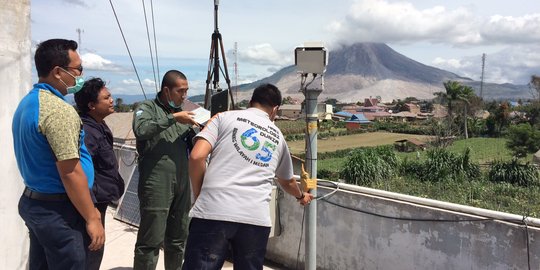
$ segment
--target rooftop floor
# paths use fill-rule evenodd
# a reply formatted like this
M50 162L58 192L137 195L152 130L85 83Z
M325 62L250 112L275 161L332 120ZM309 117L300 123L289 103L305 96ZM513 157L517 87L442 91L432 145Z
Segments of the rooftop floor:
M106 230L106 240L104 256L101 266L101 270L125 270L132 269L133 265L133 254L138 228L114 219L114 214L116 210L110 207L107 209L105 232ZM160 250L160 256L156 270L164 270L163 259L163 252ZM222 269L233 269L233 264L226 261ZM281 269L278 268L266 266L263 268L269 270L274 269Z

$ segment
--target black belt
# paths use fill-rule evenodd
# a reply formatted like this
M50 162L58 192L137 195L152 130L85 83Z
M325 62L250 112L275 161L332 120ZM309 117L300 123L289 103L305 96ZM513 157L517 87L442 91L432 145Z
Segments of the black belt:
M23 195L31 199L39 200L44 201L64 201L69 200L69 198L66 193L42 193L30 190L30 189L26 187L23 193Z

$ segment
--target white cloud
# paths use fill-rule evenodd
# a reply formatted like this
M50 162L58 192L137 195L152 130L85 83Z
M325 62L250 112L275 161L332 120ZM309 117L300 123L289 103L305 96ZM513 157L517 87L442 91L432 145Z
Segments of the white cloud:
M493 16L483 24L482 29L480 29L481 34L485 42L510 43L536 43L540 41L540 14L533 14L531 15L525 15L520 17L504 16L497 15Z
M93 53L85 53L81 55L81 57L84 68L90 70L111 71L122 71L122 68L111 61Z
M263 43L265 44L261 44L249 47L244 51L240 51L238 55L240 61L244 61L249 63L262 65L273 66L284 66L292 63L291 52L281 53L276 50L268 43Z
M63 2L64 2L75 5L85 7L89 6L82 0L63 0Z
M390 3L386 1L372 0L357 1L352 5L348 14L344 20L331 22L327 29L335 32L339 40L346 43L350 43L362 41L385 42L415 42L425 40L435 42L474 43L478 42L480 38L473 30L474 18L470 12L463 8L448 10L442 6L436 6L431 8L420 10L408 2Z
M144 78L142 82L143 86L150 87L155 87L156 84L154 80L146 78L145 80Z
M469 61L462 60L458 59L445 59L441 57L437 57L437 58L433 60L432 64L440 68L445 69L449 68L454 69L466 68L472 65L473 64Z
M442 6L436 6L424 9L420 9L408 2L391 2L383 0L360 0L353 3L349 12L344 19L334 21L327 24L327 29L335 34L338 41L342 43L349 44L356 42L414 43L419 42L444 43L459 46L504 44L527 43L540 43L540 13L515 17L497 15L486 18L474 14L468 8L460 7L451 10Z
M122 84L127 85L137 85L140 83L136 80L130 79L124 79L123 81L122 79Z
M525 84L529 82L531 75L536 74L540 74L540 45L520 45L518 46L513 46L492 54L487 54L486 57L484 72L484 81L495 83L502 83ZM431 63L435 66L475 80L480 80L481 77L482 65L481 57L475 56L473 57L465 57L462 59L446 59L438 57Z

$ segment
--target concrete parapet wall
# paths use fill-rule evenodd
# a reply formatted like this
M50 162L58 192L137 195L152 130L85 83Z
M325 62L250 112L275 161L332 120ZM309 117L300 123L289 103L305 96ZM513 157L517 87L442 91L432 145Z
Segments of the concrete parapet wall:
M317 220L317 269L502 269L540 269L540 242L535 241L540 235L539 219L526 218L527 226L523 225L523 217L504 213L409 196L348 185L340 184L342 188L324 201L318 201ZM302 224L303 210L293 198L287 195L280 195L278 201L282 231L281 235L270 238L266 258L292 269L303 269L305 233L306 224ZM333 188L318 187L319 196L329 193Z

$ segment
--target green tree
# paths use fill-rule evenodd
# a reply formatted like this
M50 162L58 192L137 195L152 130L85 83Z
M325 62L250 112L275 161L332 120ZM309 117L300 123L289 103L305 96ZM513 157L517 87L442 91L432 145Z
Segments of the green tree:
M290 96L286 96L288 97L284 97L282 100L282 104L295 104L295 100Z
M124 99L121 98L117 98L115 103L116 103L115 109L117 110L121 107L120 106L124 105Z
M456 109L456 105L460 103L463 104L463 130L465 139L468 139L467 114L468 116L467 110L471 103L472 98L475 96L473 89L471 87L463 85L456 81L447 81L443 84L446 92L439 92L435 94L441 101L448 104L448 110L449 116L451 119Z
M497 127L497 131L500 135L505 127L506 128L510 123L510 105L506 102L502 102L495 111L494 114L494 119Z
M531 93L534 99L540 100L540 76L534 75L531 76L531 82L530 80L529 86Z
M525 112L527 120L531 125L532 126L536 126L536 127L540 126L540 101L534 101L526 105L521 106L521 111Z
M338 100L334 98L327 98L325 102L325 104L329 104L333 106L333 107L337 107L336 106L338 102Z
M523 123L518 125L512 126L509 129L507 147L513 151L513 156L520 158L525 157L529 153L534 153L540 149L540 131L534 128L528 123Z

